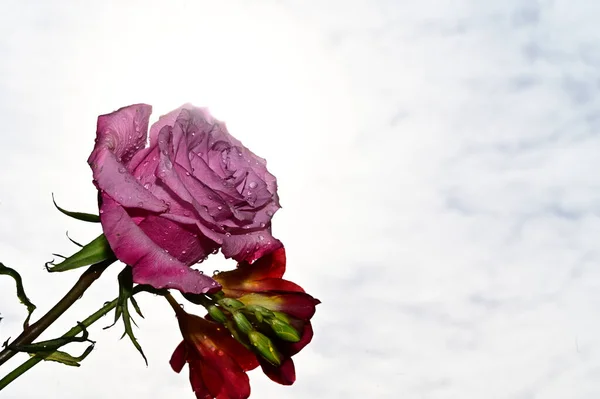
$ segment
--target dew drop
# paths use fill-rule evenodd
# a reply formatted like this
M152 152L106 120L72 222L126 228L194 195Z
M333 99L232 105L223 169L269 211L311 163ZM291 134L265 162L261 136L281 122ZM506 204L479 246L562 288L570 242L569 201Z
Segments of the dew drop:
M213 275L216 275L220 273L220 271L216 269L216 270L213 271Z
M217 208L218 210L222 210L223 208L223 207L219 205Z
M273 211L269 210L267 210L266 213L269 217L272 217L274 213Z
M267 225L263 222L261 222L260 225L261 228L263 228Z
M250 188L253 189L257 187L257 183L253 181L254 182L250 182L249 185Z
M124 173L126 172L126 168L122 167L118 169L119 174L120 173Z
M186 176L190 176L190 172L187 172L186 170L185 174Z
M140 201L136 204L140 207L142 207L143 206L143 202L141 201Z
M198 271L198 272L203 275L205 273L201 270Z
M263 235L259 235L258 238L260 241L264 240L264 236Z
M104 212L101 208L99 211L100 214L103 214Z
M228 232L226 233L225 234L226 237L231 237L231 233ZM102 211L101 212L102 214Z
M181 254L186 254L186 251L184 250L182 250Z
M142 186L146 189L151 189L149 188L153 185L152 184L148 182L146 183Z

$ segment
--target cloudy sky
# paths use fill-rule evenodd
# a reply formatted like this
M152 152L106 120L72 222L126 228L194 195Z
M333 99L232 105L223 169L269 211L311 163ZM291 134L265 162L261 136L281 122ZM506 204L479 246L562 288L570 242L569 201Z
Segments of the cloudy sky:
M42 266L56 252L68 254L76 250L63 233L85 242L100 234L99 226L71 220L53 209L50 193L66 208L95 211L96 195L86 160L92 148L97 115L142 101L154 105L155 118L186 102L209 107L245 145L267 160L270 169L278 178L283 209L274 218L274 234L285 243L288 253L288 276L322 301L314 320L315 341L296 357L298 381L291 387L277 386L257 371L250 373L253 398L437 398L590 399L600 397L600 198L600 68L600 3L586 0L480 0L168 1L2 1L0 9L0 261L21 271L38 316L55 303L80 274L47 275ZM103 332L111 317L90 329L97 348L78 369L48 363L36 367L1 393L5 398L193 398L186 372L177 375L167 362L181 335L166 301L149 296L138 297L146 316L136 333L149 359L148 367L127 340L119 341L121 326ZM52 339L116 295L117 264L44 336ZM0 278L0 341L18 335L25 311L15 298L13 281ZM231 269L232 263L216 257L202 265L206 271ZM0 376L25 360L25 354L1 367Z

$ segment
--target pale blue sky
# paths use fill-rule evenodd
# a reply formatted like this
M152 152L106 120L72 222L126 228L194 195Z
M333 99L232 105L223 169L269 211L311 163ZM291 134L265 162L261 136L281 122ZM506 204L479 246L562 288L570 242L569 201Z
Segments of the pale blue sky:
M600 111L600 3L585 0L511 1L453 0L197 1L2 1L0 5L0 149L0 261L20 270L41 316L80 274L47 275L42 268L53 252L75 251L63 232L82 242L97 236L99 227L70 220L53 209L50 192L67 208L94 211L96 198L86 160L93 147L96 116L139 101L154 105L155 118L186 102L210 107L236 137L262 157L279 180L282 209L274 218L274 234L288 247L288 276L323 301L314 318L315 341L296 357L298 382L292 387L277 386L259 372L250 372L253 398L416 398L597 399L600 395L600 179ZM150 362L148 369L127 340L118 341L122 327L101 331L111 318L90 330L98 346L78 370L55 364L41 364L1 393L6 398L193 398L185 371L179 375L171 371L167 361L181 337L166 300L147 296L139 299L146 316L136 332ZM57 335L116 295L115 265L46 336ZM0 279L0 341L17 336L25 313L14 297L12 280ZM203 265L206 271L229 269L232 263L213 258Z

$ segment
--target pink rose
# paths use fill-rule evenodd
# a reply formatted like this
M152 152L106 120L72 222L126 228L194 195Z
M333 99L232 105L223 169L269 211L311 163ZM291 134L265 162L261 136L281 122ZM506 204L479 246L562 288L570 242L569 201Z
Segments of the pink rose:
M187 104L161 117L150 129L150 144L146 147L147 133L151 106L138 103L98 117L96 145L88 160L93 172L94 182L100 193L100 217L105 236L117 258L132 267L134 283L149 284L157 288L172 288L189 293L204 293L220 289L217 282L190 267L220 249L225 256L240 261L251 262L283 245L271 235L271 218L279 208L276 178L266 170L266 161L254 154L228 133L224 123L214 119L207 110Z

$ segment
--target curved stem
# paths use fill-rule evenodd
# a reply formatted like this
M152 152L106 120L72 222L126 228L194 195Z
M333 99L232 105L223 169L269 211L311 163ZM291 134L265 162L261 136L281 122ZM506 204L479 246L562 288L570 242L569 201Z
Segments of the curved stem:
M75 284L59 302L36 322L32 324L21 333L11 344L16 345L30 344L79 299L95 280L97 280L106 268L115 261L113 259L108 259L91 266L83 273ZM0 352L0 366L19 352L6 348Z
M116 307L119 298L107 303L100 309L76 326L72 328L60 338L69 338L74 337L83 331L83 327L89 327L103 316ZM9 384L44 359L42 356L33 356L4 377L0 381L0 391Z

